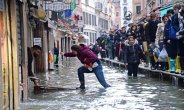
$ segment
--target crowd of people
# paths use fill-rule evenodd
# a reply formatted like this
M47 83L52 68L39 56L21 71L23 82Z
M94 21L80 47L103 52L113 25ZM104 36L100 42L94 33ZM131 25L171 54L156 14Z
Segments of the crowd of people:
M138 66L141 60L143 61L145 67L149 67L153 70L158 70L167 71L173 73L184 75L184 49L181 47L184 47L184 30L183 26L184 22L184 1L181 5L177 3L173 8L168 10L161 18L159 10L156 11L146 15L145 20L137 24L132 24L130 28L124 27L109 32L109 35L104 35L96 40L96 42L93 46L92 42L89 47L96 55L101 54L101 58L117 59L118 61L123 62L127 65L128 71L128 75L132 75L136 77L137 73Z

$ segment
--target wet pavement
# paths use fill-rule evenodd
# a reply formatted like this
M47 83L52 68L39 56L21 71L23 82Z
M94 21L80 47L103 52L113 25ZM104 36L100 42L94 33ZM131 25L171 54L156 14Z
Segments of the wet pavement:
M127 77L126 70L119 69L118 67L112 67L105 63L103 63L104 74L107 82L113 87L105 89L100 85L93 73L86 73L85 76L86 86L86 90L83 91L79 90L61 91L47 92L36 94L33 93L33 87L32 82L29 86L29 98L26 102L20 103L20 110L183 110L184 106L184 87L180 87L174 86L169 82L163 81L165 82L161 82L156 78L149 78L143 74L138 74L138 78ZM58 70L44 74L37 74L38 77L42 79L41 82L42 85L57 86L61 87L74 88L80 85L77 76L77 68L81 66L80 62L74 58L73 58L68 61L63 61L59 66Z

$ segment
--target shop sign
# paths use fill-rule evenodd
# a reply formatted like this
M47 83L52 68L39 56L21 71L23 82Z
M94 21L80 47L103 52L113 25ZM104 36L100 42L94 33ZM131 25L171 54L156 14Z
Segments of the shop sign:
M58 11L56 12L66 10L70 10L70 4L66 4L62 2L52 2L54 3L46 4L46 10L54 11Z
M74 32L78 32L79 30L79 28L71 28L71 31Z
M5 6L4 1L5 0L0 0L0 11L5 11L4 7L5 8L4 4Z
M34 38L34 45L38 45L38 46L42 47L42 45L41 38Z
M81 28L84 26L83 20L78 20L78 27Z
M48 27L53 29L56 30L56 27L53 22L49 19L47 19L48 23Z

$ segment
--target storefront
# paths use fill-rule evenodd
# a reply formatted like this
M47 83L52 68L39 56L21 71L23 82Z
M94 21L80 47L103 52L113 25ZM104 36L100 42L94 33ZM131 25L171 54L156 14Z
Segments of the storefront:
M1 90L3 91L0 91L2 97L0 97L0 103L3 102L3 105L1 106L0 107L1 110L6 109L17 109L18 107L18 70L18 48L17 46L18 42L17 38L16 21L16 2L13 0L8 0L6 1L0 0L0 7L3 6L7 8L4 8L4 11L0 11L0 25L1 49L1 65L0 63L2 70L0 77L2 78L0 80L2 89ZM5 29L6 31L7 34L5 34ZM3 5L1 4L4 3Z
M169 9L173 9L173 6L171 6L161 9L160 10L160 15L161 17L165 15L166 13L167 15L167 12Z
M5 67L4 65L5 61L4 56L5 58L5 54L3 53L5 48L4 41L5 41L4 32L4 25L3 14L4 14L1 10L0 12L0 38L1 38L0 42L1 46L0 51L0 70L2 74L0 74L0 109L7 108L8 108L8 99L5 97L8 97L8 92L7 88L5 91L5 81L6 83L8 78L6 77L5 76Z

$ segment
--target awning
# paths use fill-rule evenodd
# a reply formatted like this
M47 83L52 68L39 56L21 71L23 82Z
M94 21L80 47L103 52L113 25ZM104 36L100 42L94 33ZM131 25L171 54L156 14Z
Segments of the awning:
M85 42L85 40L89 40L89 36L83 34L79 34L78 38L78 42Z
M168 7L163 9L160 9L160 13L161 17L165 15L166 13L167 15L167 11L170 9L173 9L173 6Z
M81 36L85 37L83 38L85 39L89 39L89 36L82 34Z
M162 7L157 7L150 12L150 13L154 12L160 9Z

